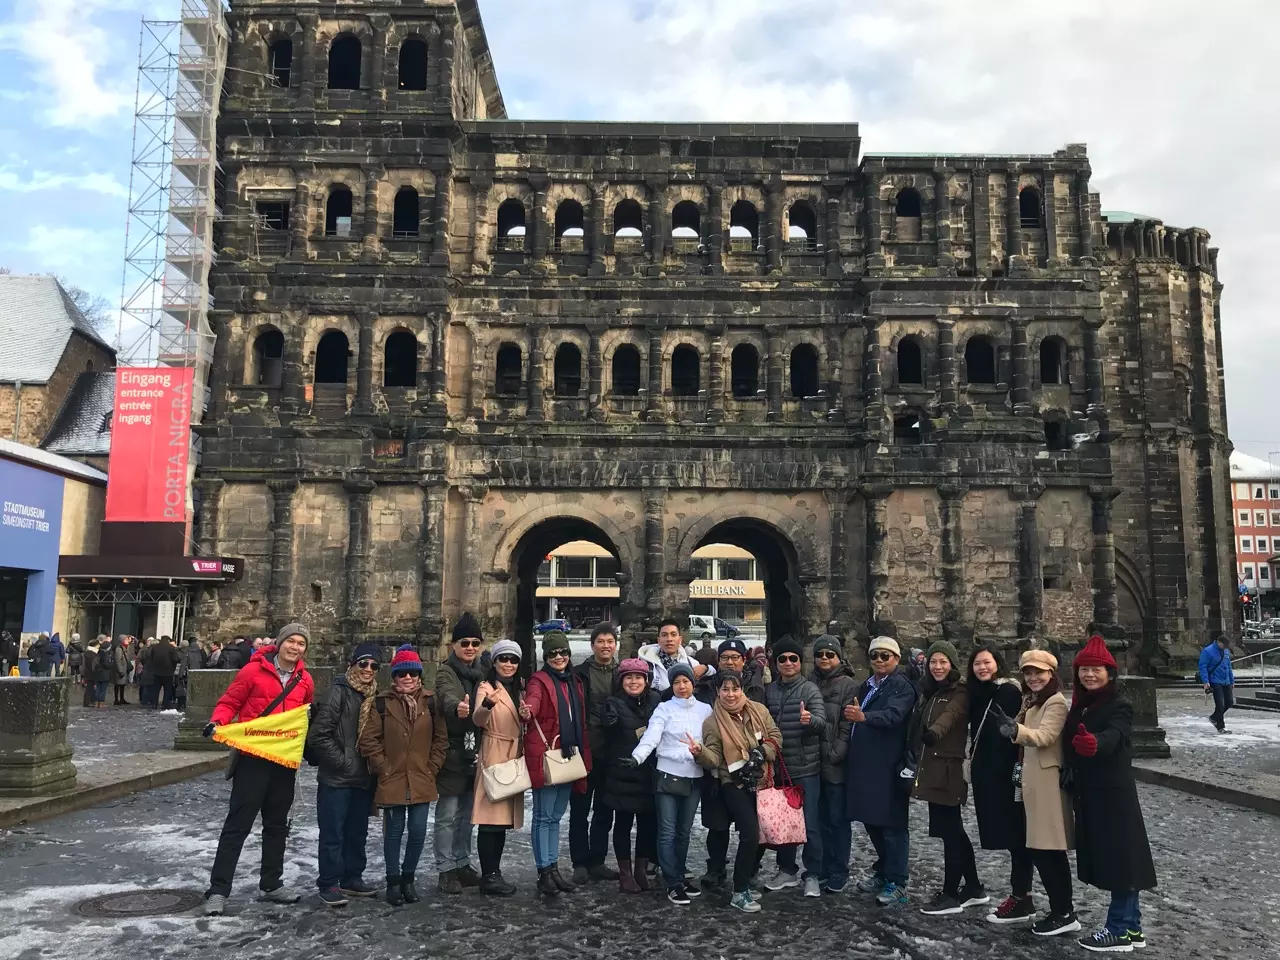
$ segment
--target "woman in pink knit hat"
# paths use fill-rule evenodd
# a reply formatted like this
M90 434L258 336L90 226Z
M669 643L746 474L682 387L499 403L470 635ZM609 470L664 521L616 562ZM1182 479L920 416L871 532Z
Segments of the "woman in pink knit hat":
M602 721L605 738L605 755L597 760L605 765L600 797L601 802L614 812L613 844L619 871L619 889L626 894L650 890L646 869L648 862L657 860L654 760L639 764L631 758L661 698L652 688L650 665L641 658L622 660L615 677L613 694L603 704ZM636 827L635 855L633 860L631 836L633 822Z

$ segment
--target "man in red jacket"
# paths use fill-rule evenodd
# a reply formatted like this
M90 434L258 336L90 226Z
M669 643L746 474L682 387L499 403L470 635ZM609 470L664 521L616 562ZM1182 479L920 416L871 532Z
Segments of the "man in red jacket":
M262 899L278 903L295 904L301 896L284 890L282 878L290 808L294 799L296 771L277 763L242 753L236 761L229 811L222 830L206 896L205 914L222 915L242 848L259 812L263 819L260 885ZM281 630L274 645L263 646L237 674L217 704L203 734L211 737L216 727L235 721L246 722L269 713L280 713L312 703L315 685L302 660L310 636L304 625L292 622Z

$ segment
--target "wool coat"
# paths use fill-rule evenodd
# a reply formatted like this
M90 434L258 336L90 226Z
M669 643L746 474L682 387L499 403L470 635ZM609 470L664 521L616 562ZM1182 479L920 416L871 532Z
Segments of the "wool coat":
M369 767L377 778L375 801L379 806L400 806L431 802L438 799L437 776L444 762L447 749L447 730L436 710L434 696L424 688L418 695L416 716L412 724L401 699L393 694L379 694L381 709L374 709L359 738L359 752L369 760Z
M916 711L913 752L918 758L916 779L912 794L917 799L944 806L961 806L967 801L968 785L964 780L963 767L966 746L969 693L966 684L953 675L939 685L929 676L922 685L925 696ZM926 732L935 741L931 744L925 743Z
M1027 828L1026 847L1038 850L1067 850L1072 848L1073 820L1069 801L1060 784L1063 749L1062 744L1063 728L1068 710L1065 698L1061 693L1056 693L1043 704L1031 707L1016 732L1015 742L1023 748L1022 789Z
M477 765L471 823L478 825L498 826L518 829L523 825L524 793L499 801L489 801L483 787L483 769L487 766L494 766L520 757L522 753L522 727L517 708L501 683L495 686L486 681L481 683L476 690L477 709L472 715L474 725L483 731ZM492 709L484 706L485 700L490 698L495 702Z
M858 702L862 705L866 720L852 725L846 761L846 817L870 826L904 827L908 825L908 791L903 788L898 772L906 753L908 729L917 695L915 686L904 673L898 671L885 678L877 692L868 699L871 679L864 682L858 692Z
M972 795L982 848L993 850L1022 849L1026 842L1025 807L1014 800L1013 772L1019 748L1009 739L1000 735L997 724L988 716L984 724L983 717L989 704L997 705L1007 716L1016 717L1021 705L1021 690L1015 682L1005 681L992 684L971 684L969 721ZM994 687L989 696L982 688L986 686Z

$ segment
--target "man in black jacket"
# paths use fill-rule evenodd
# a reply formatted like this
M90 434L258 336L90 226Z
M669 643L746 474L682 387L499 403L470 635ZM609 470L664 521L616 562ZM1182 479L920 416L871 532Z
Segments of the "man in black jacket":
M358 645L351 654L347 674L336 677L322 700L316 706L308 734L310 756L317 766L317 814L319 829L319 868L317 884L321 901L332 908L346 906L349 897L372 897L377 889L363 882L369 816L376 784L357 748L364 703L376 695L380 652L376 644L366 643Z
M239 670L248 664L253 652L243 636L237 636L223 648L220 660L220 669Z
M588 738L593 759L593 768L587 779L587 790L583 793L573 792L570 797L570 852L574 869L573 882L580 885L592 880L617 880L620 874L605 864L613 818L613 810L600 801L599 791L604 779L606 764L593 758L605 756L606 739L603 723L604 702L613 694L614 676L617 665L617 631L610 623L600 623L592 630L591 645L593 656L573 669L583 684L586 710Z
M18 665L19 655L19 644L18 639L7 631L0 631L0 666L3 670L3 675L8 676L11 668Z
M182 658L170 637L166 635L159 638L158 643L149 650L149 658L147 662L152 674L155 690L155 699L152 704L156 709L169 709L173 706L175 673Z
M437 776L438 801L436 805L433 838L435 857L439 874L438 891L452 895L460 894L464 887L480 886L480 876L470 864L473 833L471 819L474 800L475 770L479 732L471 716L475 706L475 690L483 678L479 665L480 651L483 640L480 624L468 611L462 615L453 630L451 652L437 673L435 693L448 733L449 744L445 762Z

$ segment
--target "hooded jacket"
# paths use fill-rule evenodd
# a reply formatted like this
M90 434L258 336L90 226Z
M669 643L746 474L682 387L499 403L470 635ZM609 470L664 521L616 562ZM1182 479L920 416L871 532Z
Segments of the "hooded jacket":
M602 713L602 727L605 740L605 755L596 757L596 763L605 767L600 788L602 801L612 809L636 813L650 812L654 806L654 764L646 761L638 767L623 766L621 760L631 757L645 732L660 701L660 695L648 685L639 697L630 696L622 688L621 677L614 677L614 693L604 702Z
M50 639L41 635L28 646L27 655L29 670L33 676L48 673L50 661Z
M632 753L634 759L642 763L657 751L657 770L675 776L696 779L702 779L703 770L689 750L687 737L701 743L705 721L712 715L712 707L695 697L684 698L672 697L659 704L649 721L647 729Z
M284 687L275 665L276 646L265 646L255 653L246 667L238 672L212 711L211 720L219 726L236 721L244 722L257 718L279 695ZM314 683L301 658L295 665L289 679L300 678L280 706L273 712L279 713L312 703L314 696Z

